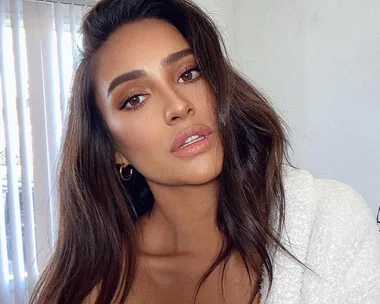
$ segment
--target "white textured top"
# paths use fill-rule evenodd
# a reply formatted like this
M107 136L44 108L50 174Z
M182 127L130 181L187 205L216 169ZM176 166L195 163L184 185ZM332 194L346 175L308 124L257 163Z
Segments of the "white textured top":
M286 202L286 217L285 228L283 232L283 241L289 251L308 267L310 271L293 259L281 251L274 253L274 277L272 287L268 295L268 279L264 276L261 288L262 298L260 303L276 304L317 303L335 304L333 303L380 304L380 236L373 216L363 198L351 187L337 181L315 179L305 170L293 169L287 167L284 175Z

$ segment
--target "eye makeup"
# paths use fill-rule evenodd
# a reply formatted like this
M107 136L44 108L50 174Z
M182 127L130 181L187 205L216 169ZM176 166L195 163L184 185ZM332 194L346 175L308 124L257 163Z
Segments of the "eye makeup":
M130 111L135 111L140 109L145 103L149 95L142 91L133 91L126 96L122 101L119 106L119 110ZM201 78L201 72L197 64L193 64L185 67L177 74L176 79L177 84L189 84L195 82ZM185 75L190 76L191 74L191 79L185 80ZM137 105L133 105L134 102Z

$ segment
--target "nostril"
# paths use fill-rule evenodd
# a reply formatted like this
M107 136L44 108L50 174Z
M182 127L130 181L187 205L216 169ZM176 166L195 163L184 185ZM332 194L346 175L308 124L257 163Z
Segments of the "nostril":
M171 102L166 110L165 114L166 120L168 124L176 123L178 119L179 120L186 119L187 116L191 116L195 114L196 111L194 105L190 102L186 100L178 99L176 99L176 102Z
M179 116L174 116L174 118L173 116L171 120L174 122L182 117Z
M196 113L195 112L195 109L191 107L190 106L187 112L187 115L192 114Z

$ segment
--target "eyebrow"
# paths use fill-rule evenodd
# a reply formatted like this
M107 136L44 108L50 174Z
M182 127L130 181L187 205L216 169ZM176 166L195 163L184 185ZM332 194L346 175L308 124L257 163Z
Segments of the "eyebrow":
M113 79L109 86L107 94L107 98L108 97L113 89L122 83L132 80L144 77L148 74L143 70L133 70L133 71L125 73Z
M171 54L166 57L161 61L161 65L164 66L166 66L178 61L183 58L190 55L194 55L193 51L189 48L190 49L185 49Z
M134 70L120 75L113 79L108 87L107 96L108 97L112 91L114 89L119 85L125 82L140 78L147 76L147 72L143 70ZM185 49L171 54L164 58L161 62L161 66L166 66L174 63L185 57L190 55L194 55L193 51L189 48L190 49Z

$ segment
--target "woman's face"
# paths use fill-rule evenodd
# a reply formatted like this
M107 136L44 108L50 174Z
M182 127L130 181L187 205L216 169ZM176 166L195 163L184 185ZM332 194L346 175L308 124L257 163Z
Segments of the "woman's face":
M123 26L109 37L96 55L94 78L97 104L114 139L117 148L116 159L119 164L131 164L145 177L148 183L171 185L193 185L202 184L215 179L221 172L223 157L223 151L218 133L215 109L215 100L207 82L199 71L196 59L185 40L175 27L164 21L153 19L144 20Z

